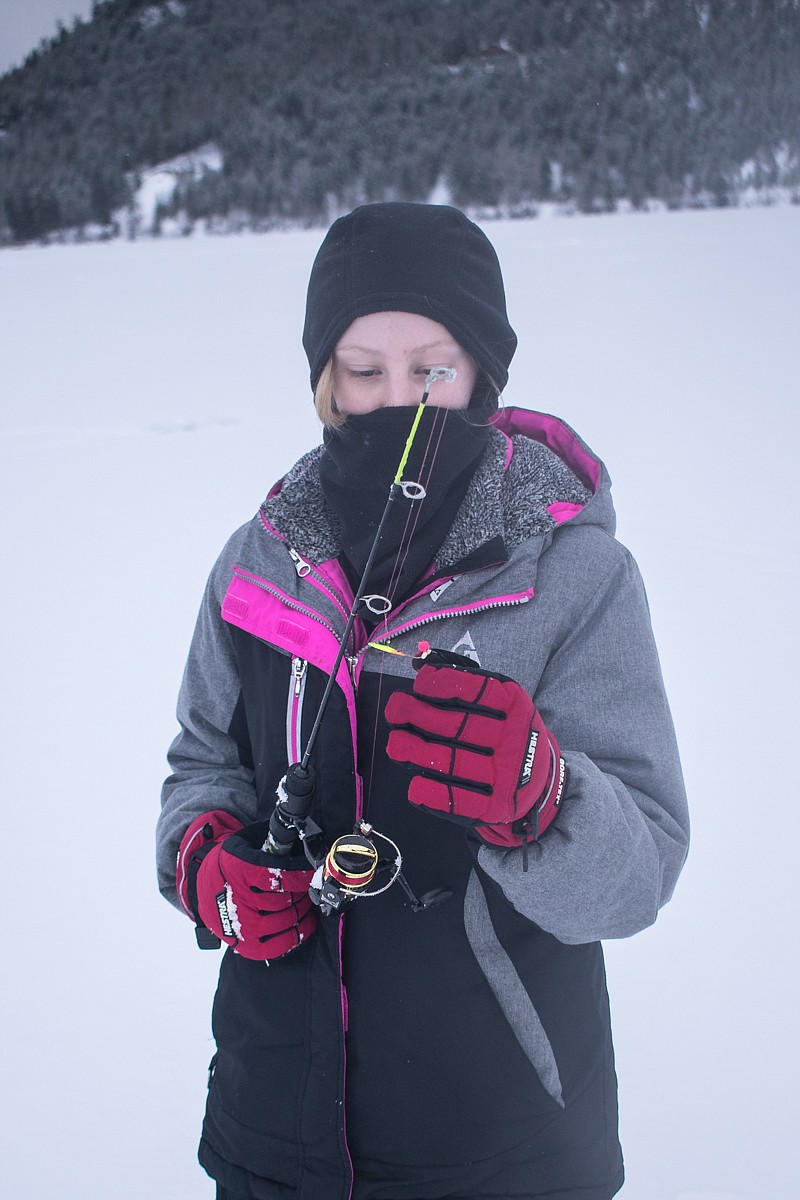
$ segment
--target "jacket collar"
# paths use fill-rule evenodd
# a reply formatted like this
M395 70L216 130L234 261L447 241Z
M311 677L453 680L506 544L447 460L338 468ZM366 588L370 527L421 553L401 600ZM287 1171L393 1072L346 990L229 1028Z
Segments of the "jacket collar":
M593 495L553 449L521 433L510 437L495 428L449 532L433 558L437 573L447 567L473 568L504 560L509 551L525 539L549 532L556 524L547 507L559 501L583 506ZM323 449L321 445L303 456L271 491L261 507L266 519L289 544L311 561L322 562L337 556L341 548L337 520L325 505L319 481L319 462Z

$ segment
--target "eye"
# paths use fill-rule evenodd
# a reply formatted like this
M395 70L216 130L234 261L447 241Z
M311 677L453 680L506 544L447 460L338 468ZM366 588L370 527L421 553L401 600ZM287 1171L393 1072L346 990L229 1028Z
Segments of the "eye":
M380 372L374 368L363 369L353 368L347 368L347 373L349 377L356 379L370 379L378 376Z

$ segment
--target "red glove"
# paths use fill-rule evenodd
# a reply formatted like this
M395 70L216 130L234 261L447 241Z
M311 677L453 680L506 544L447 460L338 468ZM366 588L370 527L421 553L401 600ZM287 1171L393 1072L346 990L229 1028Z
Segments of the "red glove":
M178 889L183 907L195 920L244 957L261 962L280 957L295 949L314 932L318 919L307 890L313 874L304 855L286 857L267 854L261 848L268 833L268 821L243 826L228 814L216 811L196 819L184 835L178 857Z
M563 789L565 767L555 738L545 725L528 694L515 681L471 667L436 666L426 662L417 673L412 694L394 692L386 707L386 720L395 727L388 737L387 754L395 761L408 763L420 769L410 782L408 799L421 808L474 826L485 841L502 846L516 846L539 837L556 817Z

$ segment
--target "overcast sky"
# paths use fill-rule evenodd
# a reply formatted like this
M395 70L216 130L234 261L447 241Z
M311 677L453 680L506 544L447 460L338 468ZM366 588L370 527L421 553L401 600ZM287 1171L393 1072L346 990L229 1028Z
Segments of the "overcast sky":
M14 67L20 65L29 52L37 47L42 38L51 36L56 33L58 19L69 27L76 15L86 20L92 13L92 0L0 0L0 74L4 74Z

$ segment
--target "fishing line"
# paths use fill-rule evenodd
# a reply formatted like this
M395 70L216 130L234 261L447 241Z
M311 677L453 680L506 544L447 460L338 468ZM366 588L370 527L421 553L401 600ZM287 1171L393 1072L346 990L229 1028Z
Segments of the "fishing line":
M425 502L426 496L418 503L411 506L407 514L405 527L399 545L391 578L387 590L389 598L393 601L394 593L407 560ZM433 418L419 473L420 481L426 492L440 448L449 409L433 406ZM437 429L437 421L440 426L436 443L426 475L424 474L428 457Z
M453 382L457 376L454 367L433 367L429 372L367 559L301 760L289 765L276 790L277 796L263 848L265 852L281 856L291 854L299 838L306 856L316 869L308 893L325 915L338 910L345 900L382 893L398 879L411 902L412 910L418 912L443 902L451 893L445 889L437 888L418 899L402 873L402 856L392 841L359 818L351 835L339 836L327 850L323 832L310 816L316 787L315 773L309 762L362 602L374 612L369 600L384 602L386 607L378 612L384 616L393 607L388 597L366 596L366 587L392 506L400 495L413 502L425 500L426 490L422 482L404 481L403 475L432 387L437 382ZM426 478L429 482L441 442L447 409L440 422L436 408L423 458L423 468L427 463L437 425L441 426ZM393 846L396 852L394 862L379 859L371 834ZM393 868L394 872L386 885L373 892L366 890L378 872ZM372 778L376 749L373 742L370 782ZM409 521L408 516L401 544L404 540Z
M432 405L433 416L419 471L420 481L426 489L432 474L441 443L449 409ZM388 597L393 601L394 593L409 553L411 545L422 510L424 499L409 508L394 567L387 589ZM377 753L377 739L380 719L376 716L369 759L369 772L365 782L364 796L366 814L371 799ZM379 661L376 703L376 714L382 711L382 699L385 670L385 658L380 656ZM428 467L428 459L437 427L437 421L440 427L438 437ZM409 534L409 526L413 517L414 522ZM388 610L384 617L384 622L388 617ZM399 561L401 553L404 557Z

